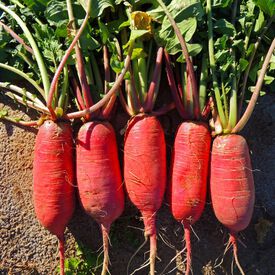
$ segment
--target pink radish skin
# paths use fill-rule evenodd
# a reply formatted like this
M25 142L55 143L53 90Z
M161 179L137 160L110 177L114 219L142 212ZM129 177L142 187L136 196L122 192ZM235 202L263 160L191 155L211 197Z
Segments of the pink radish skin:
M206 124L202 122L187 121L182 123L179 127L175 139L171 161L170 180L168 198L170 205L171 211L175 219L183 224L186 244L186 269L185 274L189 275L191 266L191 253L190 226L194 224L200 217L204 209L206 197L208 172L210 156L210 152L211 138L209 130Z
M53 234L57 236L59 240L60 262L60 274L64 275L64 234L65 228L73 214L75 203L75 189L73 183L74 179L73 156L73 145L71 125L67 122L60 122L56 123L52 121L48 120L40 127L36 139L34 152L33 175L33 197L35 212L37 217L41 224Z
M108 273L108 249L109 241L108 237L111 224L122 214L124 207L124 195L120 170L115 133L110 123L106 122L93 121L84 124L79 131L77 141L77 181L80 201L86 213L96 220L101 227L103 239L104 258L102 274Z
M156 219L156 214L162 203L166 184L166 149L164 133L161 125L155 116L139 115L133 118L129 123L125 134L124 157L124 174L126 189L130 199L135 206L140 210L143 219L145 230L145 238L150 237L150 274L153 275L155 272L155 261L157 248L156 241L156 227L155 223Z
M248 147L246 141L242 136L235 134L230 134L228 135L216 137L213 143L211 162L211 174L210 187L212 203L215 215L222 224L229 229L230 235L229 244L233 245L235 260L242 274L244 274L239 264L237 256L237 233L245 229L249 225L253 212L255 197L254 183L250 158Z

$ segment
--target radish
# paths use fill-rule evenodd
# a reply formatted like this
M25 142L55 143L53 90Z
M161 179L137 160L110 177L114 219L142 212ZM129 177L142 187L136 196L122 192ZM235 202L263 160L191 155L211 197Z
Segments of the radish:
M124 209L124 193L118 155L118 151L115 132L112 126L108 121L116 100L116 95L112 94L105 103L98 107L96 112L92 112L85 113L87 109L96 106L93 101L88 80L94 78L93 93L101 94L103 81L95 58L91 60L92 66L87 71L89 64L85 63L80 46L77 43L75 47L76 55L77 69L79 80L74 79L73 84L76 95L76 99L80 110L80 114L75 117L83 117L84 124L81 127L78 133L76 143L76 178L80 203L86 213L92 217L100 226L102 234L104 257L101 275L105 275L108 271L109 257L109 234L111 225L122 213ZM108 84L111 80L111 73L109 63L108 49L106 44L102 43L102 48L104 69L105 95L116 92L124 77L118 76L111 90L109 90ZM71 1L67 1L67 5L69 13L69 18L75 29L75 21ZM128 57L130 61L131 50L130 46ZM69 114L69 116L74 116L74 114ZM84 112L83 116L81 112Z
M205 57L203 60L201 76L200 90L198 91L193 65L188 52L185 41L169 11L162 1L158 1L165 12L180 42L181 48L186 61L186 77L180 75L179 66L175 65L175 75L171 65L172 63L167 52L165 51L166 70L169 84L178 112L184 121L180 125L176 133L171 159L169 183L168 188L168 200L172 214L176 220L182 224L184 229L184 235L186 246L186 261L185 274L190 274L191 268L191 227L200 217L204 209L206 200L207 184L210 155L211 135L205 119L208 115L207 105L205 104L206 100L206 87L205 82L207 67L207 63ZM181 83L186 83L185 92Z
M60 245L60 264L61 274L64 274L64 232L67 225L72 216L74 209L74 200L75 196L74 179L73 154L73 145L71 125L67 122L54 122L48 119L40 127L36 138L34 152L33 175L33 198L36 215L41 224L59 239Z
M160 123L154 116L142 115L143 114L133 117L129 122L125 133L124 152L124 176L127 192L132 203L140 210L145 229L144 234L145 238L150 238L150 274L154 274L154 265L157 251L156 238L156 214L162 203L163 198L166 185L166 147L164 133Z
M137 37L135 41L135 47L142 50L145 54L137 57L133 59L129 70L130 74L130 78L125 81L125 88L127 100L124 98L124 94L120 91L120 100L125 110L131 117L127 125L124 140L124 180L127 193L131 201L137 208L140 211L144 225L144 232L145 240L150 239L150 253L149 262L145 266L150 264L150 275L155 274L155 261L157 252L156 231L156 216L163 200L166 184L166 146L164 132L160 123L155 115L166 112L171 106L167 105L164 109L154 112L153 109L159 87L161 75L161 68L163 53L163 47L158 48L156 56L156 63L152 64L150 59L146 60L146 55L151 56L153 53L153 43L146 54L147 47L145 39L150 38L151 18L146 12L136 11L131 13L131 25L133 30L146 35ZM131 261L139 249L138 249L128 263L127 272L128 274ZM149 83L150 73L148 72L152 72L152 77Z
M124 207L124 195L120 170L115 132L109 122L92 121L84 124L79 130L77 140L77 156L76 160L77 166L77 180L80 202L86 213L93 217L101 227L103 237L104 259L102 274L107 274L109 257L108 256L109 232L111 224L122 214Z
M208 46L210 66L213 82L215 104L213 102L212 123L214 139L211 160L210 189L213 209L217 218L222 224L228 228L230 236L228 244L225 251L232 245L236 264L241 274L245 274L238 260L237 251L237 244L238 232L243 230L249 225L253 212L255 197L255 191L249 151L248 146L244 138L237 134L244 127L250 116L255 106L269 62L275 47L275 38L270 47L261 70L255 89L244 114L239 119L240 110L244 97L243 93L246 89L246 80L239 97L237 84L240 79L236 73L236 67L237 65L235 49L232 49L233 63L230 71L232 74L232 86L227 94L223 94L222 100L218 84L218 80L214 50L211 0L207 0L207 4L206 8L208 20ZM233 10L235 13L232 17L233 24L236 16L237 8L237 1ZM247 75L253 60L252 58L248 67ZM220 86L224 87L223 78Z
M74 211L75 199L74 174L72 129L69 121L64 114L67 107L68 97L68 69L66 65L66 61L84 29L88 21L90 12L89 7L81 27L76 34L70 46L64 56L50 84L48 73L42 56L37 45L28 28L19 16L7 7L0 3L0 8L14 18L22 29L31 47L31 51L36 59L40 74L42 79L43 89L32 79L26 74L18 70L7 65L3 66L7 69L12 71L25 78L41 95L47 103L47 108L41 100L35 97L32 93L24 91L25 90L14 85L6 85L6 89L9 90L9 95L15 98L21 103L26 104L35 109L44 113L38 121L26 122L18 120L14 122L28 126L40 126L37 135L34 150L33 177L33 199L35 212L38 219L42 225L58 238L59 242L60 264L60 274L65 274L64 265L64 231ZM62 69L64 73L61 93L57 93L57 82ZM18 39L18 41L24 45L24 43Z

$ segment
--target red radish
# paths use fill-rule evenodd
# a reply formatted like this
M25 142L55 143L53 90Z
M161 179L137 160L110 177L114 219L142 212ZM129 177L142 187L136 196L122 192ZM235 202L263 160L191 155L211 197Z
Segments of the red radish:
M182 223L184 227L185 238L187 251L187 261L185 274L189 274L191 265L191 254L190 231L190 226L194 224L200 217L203 211L205 205L207 186L208 167L209 165L211 137L207 125L202 122L187 121L182 123L179 127L176 136L171 161L171 175L169 187L169 199L171 211L175 219Z
M73 214L74 208L74 187L73 146L71 125L67 122L54 122L48 119L39 129L36 139L34 152L33 175L33 196L35 212L37 217L41 224L53 234L58 237L60 245L60 264L61 274L64 274L64 232L65 228Z
M79 131L77 141L77 179L80 201L86 213L93 217L101 226L103 236L104 256L104 260L102 274L106 274L108 270L108 236L110 227L114 220L118 218L122 214L124 207L124 196L117 149L116 137L113 128L110 123L106 122L93 121L84 124Z
M150 274L154 274L156 252L156 214L162 203L166 184L166 147L164 133L161 125L155 116L144 115L140 114L132 118L129 123L125 134L124 157L124 175L127 192L131 201L140 210L145 228L145 238L150 237Z
M211 162L211 177L210 186L213 209L218 220L230 230L230 237L229 244L233 245L235 260L238 265L236 238L237 233L247 227L251 219L253 211L255 198L255 194L253 177L248 147L246 141L242 136L234 134L230 134L228 135L220 136L216 137L213 143Z

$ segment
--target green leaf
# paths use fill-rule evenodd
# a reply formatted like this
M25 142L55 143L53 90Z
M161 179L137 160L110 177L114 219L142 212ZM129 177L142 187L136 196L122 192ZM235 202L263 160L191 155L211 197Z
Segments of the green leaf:
M0 109L0 118L3 118L8 115L8 111L4 109Z
M150 32L147 30L131 30L131 32L129 40L123 47L124 49L126 48L137 39L140 38L146 34Z
M270 70L275 70L275 55L273 54L270 61Z
M269 85L274 81L275 77L270 76L266 75L265 74L264 80L265 84Z
M100 17L103 13L105 9L110 8L111 8L112 11L114 11L114 1L112 0L91 0L91 17L94 18ZM87 10L88 0L79 0L79 2L85 10Z
M195 56L199 54L202 50L202 45L198 44L188 44L187 42L187 48L190 56ZM178 63L179 62L183 62L181 63L185 62L185 60L182 54L177 58Z
M131 58L132 60L140 58L145 58L147 55L144 50L143 48L134 48L132 54Z
M113 71L118 74L119 73L121 72L124 67L124 62L119 61L118 56L114 54L113 54L110 59L110 65Z
M98 22L100 30L100 34L102 39L103 44L105 45L109 38L110 38L110 34L108 29L106 25L100 21L100 20L99 18Z
M186 41L186 42L190 41L196 30L197 26L197 20L194 18L190 18L188 19L183 21L177 24L180 30ZM162 25L162 27L159 33L160 38L161 38L168 41L169 39L172 40L176 39L178 42L178 39L175 34L173 29L171 26L170 21L165 19Z
M257 33L261 31L261 30L264 26L265 22L264 14L261 10L259 13L259 15L257 19L255 24L254 31Z
M232 0L214 0L213 3L213 7L216 8L224 8L229 6L234 1Z
M28 8L34 12L44 12L46 7L50 1L51 0L24 0L22 1L24 5L28 7Z
M241 72L245 71L249 63L246 59L240 58L239 62L240 66L240 68Z
M275 13L275 1L273 0L253 0L253 1L262 11L270 16L273 16Z
M181 51L181 47L178 38L175 33L169 21L165 18L163 22L162 27L158 33L157 36L157 40L158 40L160 44L165 45L165 47L168 52L168 53L173 55ZM191 40L197 28L197 22L196 18L192 17L191 17L177 24L180 30L186 41L187 42Z
M184 1L172 0L168 7L169 11L171 11L174 16L176 22L180 22L185 19L192 17L194 17L198 20L200 21L204 15L204 11L200 0L188 0Z
M235 36L236 32L234 25L225 19L218 19L214 24L214 30L219 33L224 34L231 36Z

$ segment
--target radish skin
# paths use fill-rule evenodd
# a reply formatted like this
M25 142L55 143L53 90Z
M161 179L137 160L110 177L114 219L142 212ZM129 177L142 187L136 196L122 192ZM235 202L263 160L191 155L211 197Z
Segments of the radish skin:
M155 272L155 261L157 249L156 238L156 214L162 203L166 184L166 149L164 132L160 123L156 117L142 114L132 118L129 123L125 134L124 157L124 174L126 189L130 199L134 205L138 208L141 213L145 229L145 238L150 238L150 274L153 275Z
M34 153L33 174L33 197L35 213L38 219L42 225L59 239L60 263L60 274L64 274L64 232L67 225L73 214L75 203L75 189L73 183L74 179L73 156L73 145L71 125L67 122L55 122L48 120L40 127L36 137Z
M207 182L210 154L211 136L207 125L202 122L187 121L182 123L179 127L176 134L173 151L172 153L170 175L170 182L168 190L168 199L172 213L175 219L183 224L186 244L186 269L185 274L189 274L191 267L191 251L190 228L200 217L203 211L205 204L207 188Z
M77 180L80 202L86 213L96 220L101 227L103 239L104 259L102 271L102 275L108 273L108 249L109 241L108 237L111 224L122 214L124 207L124 195L120 170L115 133L111 124L107 122L93 121L84 124L79 131L77 141Z
M211 162L210 189L213 209L217 218L224 226L228 228L230 233L229 244L233 245L235 260L242 274L243 272L238 262L237 255L237 244L236 240L238 232L244 230L248 225L252 217L255 199L254 183L250 158L249 151L246 141L242 136L235 134L230 134L228 135L220 136L216 137L213 143Z

